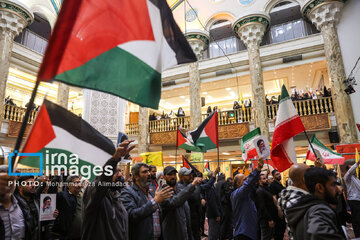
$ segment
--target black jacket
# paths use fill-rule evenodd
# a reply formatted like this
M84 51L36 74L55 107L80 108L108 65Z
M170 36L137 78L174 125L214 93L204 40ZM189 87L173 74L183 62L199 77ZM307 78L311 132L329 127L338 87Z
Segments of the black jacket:
M298 203L287 209L287 218L289 226L294 234L294 240L301 240L305 239L312 240L332 240L345 239L340 235L338 234L338 230L336 224L336 216L335 212L325 201L318 198L312 195L306 195L299 199Z
M64 237L68 236L72 227L72 224L76 210L77 204L77 197L71 194L70 194L68 190L63 190L65 191L59 192L57 193L56 198L56 208L58 209L59 213L59 214L55 221L53 229L53 232L58 234ZM78 230L81 231L81 229Z
M259 186L256 191L256 198L255 203L257 208L259 221L262 220L269 222L270 221L274 221L278 218L278 213L277 206L274 204L273 197L269 190L264 187L260 186Z
M39 228L38 221L37 217L39 216L39 203L35 200L33 200L38 211L38 216L35 216L32 214L27 202L21 197L19 193L13 193L16 198L18 202L18 204L22 210L24 216L26 231L25 236L26 234L26 239L36 240L39 239Z
M120 199L120 193L106 184L112 183L112 176L107 176L103 174L90 184L85 191L83 198L83 217L82 240L88 240L92 239L97 240L101 239L104 240L116 240L120 239L124 240L128 240L128 218L127 213ZM104 166L110 165L114 173L119 160L113 159L108 160Z
M223 214L221 204L220 197L217 193L214 186L213 185L210 189L205 192L205 197L207 204L207 211L206 209L207 214L207 218L214 218L221 217L222 219Z
M188 184L185 188L181 189L181 187L177 187L175 192L173 196L160 204L162 211L162 224L163 236L162 234L164 240L188 240L190 235L189 233L192 229L189 229L187 224L186 217L185 203L191 196L195 189L194 185Z
M24 219L25 227L25 240L34 240L38 239L38 232L34 231L36 229L35 228L32 216L29 209L27 207L23 207L27 203L22 199L18 199L19 196L17 196L16 199L18 202L18 204L22 211ZM0 239L5 239L5 232L3 220L2 220L0 216ZM16 197L13 194L14 198Z
M134 183L132 186L125 189L121 192L121 196L120 198L123 204L127 211L129 220L129 235L130 239L134 240L153 239L153 214L157 208L147 198L144 193L139 186ZM150 191L149 192L153 198L154 197L154 193Z

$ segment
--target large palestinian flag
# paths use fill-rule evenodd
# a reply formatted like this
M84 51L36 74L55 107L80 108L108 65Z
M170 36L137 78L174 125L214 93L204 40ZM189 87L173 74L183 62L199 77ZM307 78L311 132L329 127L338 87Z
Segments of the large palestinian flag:
M342 155L332 151L324 145L314 136L313 136L311 140L312 145L316 153L320 153L323 160L325 164L339 164L343 165L345 160L345 159ZM310 160L315 161L316 159L315 155L310 145L309 146L308 151L306 156L307 157L305 158Z
M289 168L293 164L297 162L296 159L295 145L294 144L293 137L302 132L306 130L296 110L285 86L283 84L282 88L280 100L275 125L275 130L273 136L271 154L271 158L279 171L281 172Z
M259 137L260 137L261 133L260 128L257 128L243 136L242 140L241 141L241 147L243 155L243 160L252 159L258 156L254 140Z
M42 64L38 76L39 81L48 81L53 80L63 82L70 85L98 90L116 95L145 107L158 108L161 91L161 71L178 64L196 61L196 56L174 20L172 13L165 0L64 0Z
M178 126L177 131L177 135L176 146L177 148L181 148L190 151L197 152L201 152L202 150L202 149L194 145L194 143L189 140L182 131L181 131Z
M79 117L63 108L49 101L45 100L41 108L22 151L22 153L43 153L43 170L51 170L52 166L65 166L69 169L79 170L78 174L89 178L93 178L93 169L95 166L102 167L107 160L111 158L115 151L114 143L107 138ZM20 164L38 168L40 167L39 157L27 157L19 160Z
M191 139L194 143L196 147L197 146L201 148L205 152L210 149L218 148L218 113L215 111L202 122L198 128L190 132Z

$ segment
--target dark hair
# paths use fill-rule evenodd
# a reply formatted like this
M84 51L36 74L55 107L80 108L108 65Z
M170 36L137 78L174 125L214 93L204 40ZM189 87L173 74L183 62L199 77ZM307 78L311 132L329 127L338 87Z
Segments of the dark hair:
M144 166L145 167L149 168L149 165L145 163L141 162L138 163L137 163L131 168L131 172L133 177L138 176L139 176L140 168Z
M31 175L27 176L23 176L19 177L18 181L21 186L21 183L29 179L35 179L34 176L29 176Z
M324 186L326 185L326 181L327 183L331 177L336 177L336 176L333 172L328 170L324 168L315 167L313 168L309 168L305 171L304 175L305 181L306 186L309 191L309 192L313 194L315 191L315 187L318 182Z
M71 175L67 177L66 182L71 183L69 182L73 182L74 179L79 178L80 180L80 176L76 175Z
M149 171L153 171L152 170L154 167L156 170L156 166L152 165L148 165Z
M43 199L43 203L44 203L48 200L52 201L50 200L53 200L48 196L47 196Z
M258 148L259 147L262 141L263 142L265 141L261 139L260 139L257 143Z
M274 169L272 172L273 177L275 173L280 171L276 170L278 169Z
M221 175L219 175L217 180L220 181L221 180L225 180L225 174L221 173L219 174Z
M231 177L229 177L225 180L228 182L231 180L233 180L233 178Z

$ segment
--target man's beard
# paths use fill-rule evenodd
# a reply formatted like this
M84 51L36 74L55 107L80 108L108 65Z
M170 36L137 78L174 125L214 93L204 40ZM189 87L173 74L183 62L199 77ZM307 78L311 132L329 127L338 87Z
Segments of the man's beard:
M145 188L150 187L148 186L152 183L149 181L151 179L147 178L141 178L140 177L139 182L141 186L141 187Z
M337 198L338 194L337 193L335 197L331 196L331 195L327 190L326 188L325 190L325 194L324 199L327 203L332 204L337 204L338 202Z
M171 186L169 187L174 187L176 184L176 180L174 179L170 179L172 180L166 181L167 185Z

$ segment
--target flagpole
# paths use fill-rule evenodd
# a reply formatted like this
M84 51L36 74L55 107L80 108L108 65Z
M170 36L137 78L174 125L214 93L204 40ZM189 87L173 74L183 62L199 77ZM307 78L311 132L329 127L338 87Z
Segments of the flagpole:
M219 146L217 149L217 155L218 159L217 163L217 167L219 167Z
M309 138L307 134L306 129L304 132L306 137L308 141L315 156L316 160L318 159L317 155Z
M28 106L25 113L21 127L18 135L14 149L14 154L11 169L12 172L15 165L16 166L15 162L17 162L17 155L19 151L25 132L27 124L35 98L40 81L37 80L34 87Z
M177 164L177 162L176 164L177 160L177 152L178 148L176 146L175 159L175 169Z

